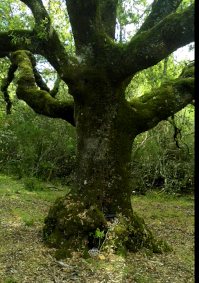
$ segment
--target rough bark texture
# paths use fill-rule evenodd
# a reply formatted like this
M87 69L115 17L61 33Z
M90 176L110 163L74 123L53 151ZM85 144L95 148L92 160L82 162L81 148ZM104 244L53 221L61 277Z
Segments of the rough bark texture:
M101 18L105 31L110 38L114 39L115 37L115 30L116 22L117 8L118 0L109 0L111 1L102 0L100 6Z
M35 28L32 30L0 32L0 41L5 43L0 45L0 57L9 56L12 66L2 86L9 109L9 96L7 92L7 88L12 80L15 70L19 69L20 73L17 85L17 98L24 100L35 112L54 118L62 118L76 127L77 135L77 175L75 185L70 194L58 200L51 208L45 221L44 232L48 244L58 248L57 258L69 256L72 249L81 250L88 257L88 251L95 243L89 234L95 232L97 228L108 233L107 243L113 245L116 250L129 250L134 251L143 246L150 248L156 253L169 248L164 242L156 242L153 236L144 223L132 210L131 203L130 169L131 155L131 150L134 139L139 133L150 129L191 102L193 98L194 86L194 68L193 64L187 66L179 78L165 83L159 88L129 102L125 101L125 89L135 73L156 64L178 48L192 41L194 37L193 26L194 9L192 5L180 13L174 13L181 1L174 1L170 0L167 9L163 9L166 1L154 1L151 13L141 28L140 32L124 45L114 42L114 36L116 17L117 0L67 0L66 3L75 41L76 56L70 57L66 52L53 26L45 8L40 0L33 1L22 0L31 10L35 19ZM68 85L73 101L56 101L57 83L52 91L47 86L37 71L33 54L41 54L52 64L58 74L58 83L61 79ZM43 32L43 38L38 38L38 33L44 20L45 24ZM112 227L107 221L107 215L113 215L114 221Z
M74 126L74 102L70 101L60 102L52 97L50 90L39 79L34 72L35 61L33 55L28 51L17 51L12 54L11 60L16 67L17 65L20 72L16 93L18 98L24 100L33 110L39 114L42 114L49 117L56 118L61 118L66 120ZM38 83L40 87L40 90L38 90Z
M154 26L163 19L170 14L175 12L179 6L182 1L182 0L157 0L153 2L152 7L151 13L149 15L137 33L138 34L144 31L146 31L153 27Z

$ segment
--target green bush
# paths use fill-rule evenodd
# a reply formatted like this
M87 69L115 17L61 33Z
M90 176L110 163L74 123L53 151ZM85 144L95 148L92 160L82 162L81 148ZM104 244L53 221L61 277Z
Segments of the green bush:
M31 109L25 108L25 110L18 112L13 111L11 115L3 117L5 118L0 121L0 172L7 174L12 174L16 175L20 178L27 176L28 177L36 177L45 181L51 180L55 178L61 178L65 183L69 183L73 181L74 172L76 160L76 142L75 131L72 126L61 120L46 118L48 117L42 117L34 113Z
M161 122L158 126L151 130L138 136L135 141L132 153L132 164L133 168L132 173L133 191L138 192L145 193L147 190L156 189L162 190L168 192L191 193L193 192L195 182L194 150L194 125L192 115L186 110L182 110L178 115L178 127L181 128L181 136L178 136L178 144L174 138L174 128L169 122L165 121ZM181 115L184 117L183 124L180 120ZM187 111L187 116L186 118L183 111Z
M34 191L40 191L45 189L45 187L44 185L41 181L34 177L25 177L24 179L23 177L24 188L29 191L31 192Z

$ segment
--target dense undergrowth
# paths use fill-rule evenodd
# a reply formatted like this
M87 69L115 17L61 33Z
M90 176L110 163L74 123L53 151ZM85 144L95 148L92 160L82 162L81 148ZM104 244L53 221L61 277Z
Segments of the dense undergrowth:
M76 138L75 129L63 121L39 116L34 113L31 109L24 109L23 105L18 104L19 111L15 111L9 116L4 115L0 121L0 173L7 175L15 175L18 179L22 179L27 186L35 190L37 186L41 186L41 181L50 182L54 185L72 185L75 176L76 162ZM134 143L132 151L132 191L144 193L154 188L167 192L185 194L189 194L193 192L195 182L194 155L194 107L190 105L175 115L175 119L168 121L163 121L153 129L137 136Z

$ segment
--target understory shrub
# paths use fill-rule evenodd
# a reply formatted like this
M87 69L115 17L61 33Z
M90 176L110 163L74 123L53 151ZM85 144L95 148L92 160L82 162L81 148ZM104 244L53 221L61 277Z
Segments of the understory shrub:
M186 127L183 129L182 134L177 143L174 137L174 129L167 121L163 121L155 128L138 136L134 144L132 155L132 179L133 185L132 190L136 192L145 193L147 190L156 189L162 190L167 192L192 193L194 189L195 179L194 172L195 174L194 157L194 124L190 124L186 123Z
M29 177L35 182L34 178L38 178L44 181L49 181L58 178L64 183L71 183L73 179L76 161L76 142L75 131L72 126L59 119L52 119L38 115L29 108L20 112L14 112L0 121L0 173L13 174L18 176L18 178Z

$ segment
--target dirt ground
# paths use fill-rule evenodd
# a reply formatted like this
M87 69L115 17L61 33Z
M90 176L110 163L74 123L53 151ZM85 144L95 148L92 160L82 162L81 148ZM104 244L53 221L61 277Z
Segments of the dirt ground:
M195 282L194 275L194 201L193 197L185 201L178 200L170 201L138 197L134 198L133 203L134 210L145 219L147 224L157 237L164 238L172 247L174 251L166 253L146 255L146 251L140 251L134 254L129 253L125 259L120 256L116 255L110 250L109 253L103 252L98 256L86 260L81 258L79 254L74 252L72 258L63 260L59 263L53 256L55 249L45 248L41 231L44 218L53 202L43 195L36 192L29 192L23 189L16 182L8 186L0 177L0 283L24 283L32 282L37 283L84 282L86 283L119 282L166 283L191 283ZM64 191L56 192L57 197L64 194Z

